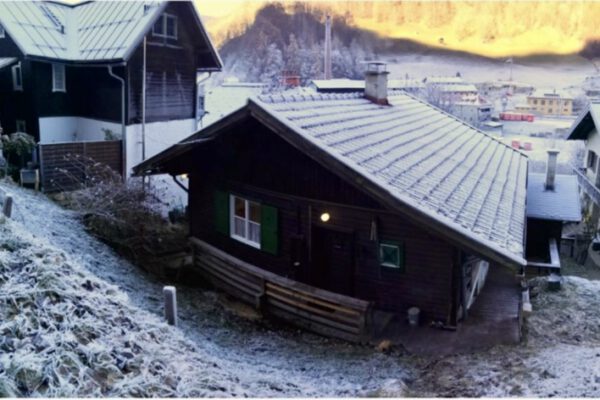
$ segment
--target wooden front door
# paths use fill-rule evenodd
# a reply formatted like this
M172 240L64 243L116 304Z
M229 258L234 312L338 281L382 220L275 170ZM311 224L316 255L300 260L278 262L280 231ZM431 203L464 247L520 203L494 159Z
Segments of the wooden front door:
M353 234L320 227L313 227L312 236L312 257L310 279L312 285L338 293L349 295L353 295L354 281L354 245Z

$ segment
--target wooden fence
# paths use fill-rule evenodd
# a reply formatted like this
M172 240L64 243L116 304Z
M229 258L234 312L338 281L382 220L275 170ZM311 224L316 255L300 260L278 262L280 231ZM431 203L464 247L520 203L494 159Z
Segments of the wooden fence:
M63 143L39 144L39 154L42 188L44 192L54 192L76 190L87 177L86 170L80 165L72 162L72 156L78 155L83 157L92 159L96 162L107 165L116 171L120 176L123 167L122 150L122 143L121 140L109 141L67 142Z
M335 337L354 342L362 342L368 339L372 308L371 303L351 297L316 288L272 273L238 259L196 238L190 239L194 253L194 263L205 277L216 287L241 300L252 305L267 315L271 315L287 322L326 336Z

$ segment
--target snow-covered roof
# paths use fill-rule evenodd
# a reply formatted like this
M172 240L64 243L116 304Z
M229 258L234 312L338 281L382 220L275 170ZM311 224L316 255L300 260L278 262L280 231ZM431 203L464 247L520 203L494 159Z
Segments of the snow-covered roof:
M571 100L574 98L566 92L561 90L541 90L539 89L534 91L531 95L527 96L530 98L537 98L554 99Z
M439 90L443 92L454 92L477 93L478 91L475 85L471 84L444 84L438 86Z
M72 5L64 3L42 1L9 1L0 3L0 23L26 56L77 62L89 62L126 60L166 7L169 2L107 1L89 1ZM201 27L211 51L218 57L210 40ZM191 12L196 13L197 21L201 25L199 17L190 2Z
M538 219L575 222L579 222L582 218L577 177L573 175L555 175L555 186L554 190L545 190L545 174L537 173L529 173L527 192L527 217Z
M0 69L1 69L17 62L17 58L11 57L0 57Z
M570 128L567 140L587 140L589 133L600 125L600 103L596 102L592 102L587 107L578 117L573 123Z
M319 91L333 91L337 90L352 91L364 90L365 86L365 80L355 80L351 79L341 78L340 79L316 80L312 80L312 85ZM424 84L418 80L414 79L390 79L388 82L388 89L392 90L410 88L420 88L424 87Z
M457 76L440 76L438 77L428 77L425 79L426 83L431 84L459 84L464 82L462 78Z

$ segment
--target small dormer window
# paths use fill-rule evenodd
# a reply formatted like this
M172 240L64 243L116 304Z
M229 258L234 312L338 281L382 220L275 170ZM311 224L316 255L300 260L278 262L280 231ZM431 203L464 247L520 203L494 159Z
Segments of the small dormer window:
M62 64L52 64L52 92L66 92L65 66Z
M161 37L171 39L177 39L177 17L169 14L165 14L161 15L155 24L152 31L152 35L156 37Z
M0 39L5 38L5 30L3 26L1 24L0 26Z

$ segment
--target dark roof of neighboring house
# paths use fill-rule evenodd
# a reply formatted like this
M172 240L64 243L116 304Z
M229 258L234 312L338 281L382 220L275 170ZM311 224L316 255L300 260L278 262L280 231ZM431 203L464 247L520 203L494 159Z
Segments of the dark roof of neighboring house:
M0 3L0 23L15 42L25 56L43 59L82 63L103 62L115 62L127 60L166 7L169 2L111 1L89 1L73 5L48 1L8 1ZM186 1L211 52L215 63L209 69L221 70L222 63L191 1Z
M546 175L541 173L529 173L527 192L527 217L539 219L569 222L578 222L582 219L577 177L573 175L555 175L555 186L554 190L545 190L545 181Z
M353 182L360 182L360 186L388 207L401 212L418 222L430 227L479 254L506 263L524 265L524 239L527 157L509 146L432 106L404 93L396 93L388 97L389 106L378 105L364 98L362 93L342 94L283 94L265 95L250 99L247 106L134 168L135 174L160 173L165 163L227 126L229 117L235 122L250 115L265 124L289 142L330 169Z
M567 140L586 140L590 132L597 127L600 120L600 103L590 103L590 105L579 115L570 128Z

